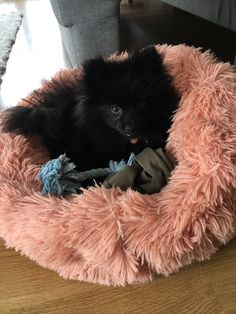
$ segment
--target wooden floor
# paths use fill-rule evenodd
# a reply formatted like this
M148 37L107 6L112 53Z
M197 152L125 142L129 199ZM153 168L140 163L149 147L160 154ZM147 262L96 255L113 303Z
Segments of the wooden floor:
M64 56L58 25L51 8L49 0L32 0L0 1L0 12L14 11L18 10L24 14L23 22L17 36L16 42L11 52L7 65L7 70L1 85L0 96L0 108L4 108L14 106L18 100L34 89L38 87L43 78L48 79L52 76L61 68L65 67L67 61Z
M97 285L61 279L56 273L42 268L27 258L11 250L6 250L0 240L0 314L10 314L40 314L44 313L49 314L125 314L170 314L174 313L179 314L236 314L236 239L224 247L208 261L190 266L167 278L159 277L153 282L141 285L122 288L105 287Z
M160 313L213 314L223 313L236 314L236 240L223 247L209 261L193 265L167 278L158 277L154 282L134 287L118 288L112 288L61 279L56 273L42 268L27 258L10 249L6 249L2 240L0 240L0 314L13 313L25 314L29 313L64 314L76 313L113 314L131 313L138 314ZM49 78L59 69L66 66L67 60L63 52L58 26L51 10L48 0L24 0L0 1L0 12L18 9L24 13L24 20L11 54L1 88L0 105L4 108L14 105L18 99L39 85L42 78ZM236 50L234 33L191 15L175 9L156 0L134 0L134 4L130 6L123 0L121 8L121 49L130 49L154 43L164 43L175 44L184 42L188 44L212 49L218 57L225 61L232 61Z

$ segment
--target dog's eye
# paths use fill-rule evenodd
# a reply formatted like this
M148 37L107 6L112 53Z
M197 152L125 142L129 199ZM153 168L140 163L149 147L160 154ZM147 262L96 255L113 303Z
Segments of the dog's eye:
M111 108L110 109L113 114L118 115L116 114L121 114L122 113L122 109L118 106L117 105L113 105L109 107Z

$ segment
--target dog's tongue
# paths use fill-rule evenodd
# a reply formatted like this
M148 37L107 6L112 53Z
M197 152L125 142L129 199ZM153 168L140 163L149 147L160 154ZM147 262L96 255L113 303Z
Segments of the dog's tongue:
M130 141L130 143L135 144L138 142L138 138L131 138Z

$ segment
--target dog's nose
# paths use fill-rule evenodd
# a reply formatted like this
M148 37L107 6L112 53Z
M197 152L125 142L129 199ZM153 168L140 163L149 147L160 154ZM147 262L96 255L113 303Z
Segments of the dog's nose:
M125 133L125 134L129 136L133 134L134 130L134 127L130 125L126 125L124 129Z

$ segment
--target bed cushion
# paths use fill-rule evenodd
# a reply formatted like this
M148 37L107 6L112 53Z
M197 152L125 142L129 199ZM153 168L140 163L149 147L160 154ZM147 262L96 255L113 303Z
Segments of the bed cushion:
M62 277L108 285L122 285L138 283L152 280L156 274L168 275L191 263L208 259L221 245L226 243L235 236L236 228L236 84L236 75L233 68L228 64L219 62L208 52L203 53L198 49L182 45L174 46L160 45L155 48L163 54L164 60L169 72L174 78L174 83L181 95L180 105L174 116L168 139L167 150L177 159L178 163L167 185L158 193L151 195L144 195L132 190L122 191L118 188L91 187L82 194L60 198L52 196L46 197L40 194L41 186L38 175L41 165L48 160L48 153L36 138L25 138L19 135L0 133L0 235L5 241L7 247L13 248L45 267L56 270ZM80 74L80 69L63 70L55 76L56 79L72 83ZM33 97L29 95L21 104L27 103ZM126 58L127 54L111 58ZM46 82L41 88L47 88Z

